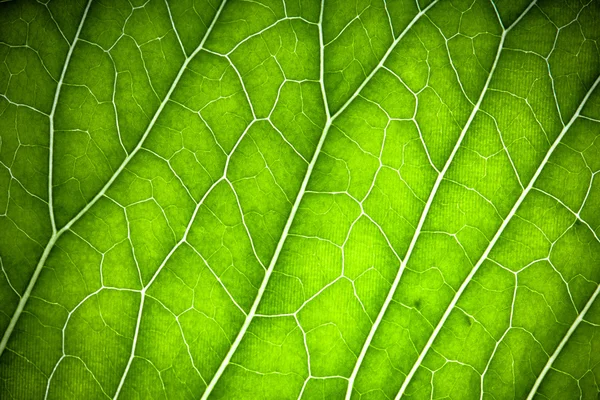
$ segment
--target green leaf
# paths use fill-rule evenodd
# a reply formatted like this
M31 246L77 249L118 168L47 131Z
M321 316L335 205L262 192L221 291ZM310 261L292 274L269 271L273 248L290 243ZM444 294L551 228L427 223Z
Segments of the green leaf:
M527 0L128 0L11 0L0 5L0 399L401 399L595 399L600 394L600 105L600 0Z

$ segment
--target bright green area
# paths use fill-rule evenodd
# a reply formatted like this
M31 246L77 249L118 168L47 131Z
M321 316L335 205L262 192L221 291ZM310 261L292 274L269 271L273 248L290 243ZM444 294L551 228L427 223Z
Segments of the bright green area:
M298 399L578 399L597 399L600 385L600 1L526 0L226 0L13 0L0 3L0 337L0 399Z

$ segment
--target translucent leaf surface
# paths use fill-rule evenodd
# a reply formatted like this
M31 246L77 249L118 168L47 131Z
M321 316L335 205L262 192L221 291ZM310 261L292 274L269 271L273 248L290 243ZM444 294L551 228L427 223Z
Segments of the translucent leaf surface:
M600 391L600 131L600 0L143 0L11 0L0 5L0 399L497 399L596 399Z

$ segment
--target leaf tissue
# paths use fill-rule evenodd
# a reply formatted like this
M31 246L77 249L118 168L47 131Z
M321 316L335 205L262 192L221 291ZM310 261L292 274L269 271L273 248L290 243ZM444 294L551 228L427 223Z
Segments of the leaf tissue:
M450 399L455 400L598 399L600 384L600 0L11 0L0 2L0 399Z

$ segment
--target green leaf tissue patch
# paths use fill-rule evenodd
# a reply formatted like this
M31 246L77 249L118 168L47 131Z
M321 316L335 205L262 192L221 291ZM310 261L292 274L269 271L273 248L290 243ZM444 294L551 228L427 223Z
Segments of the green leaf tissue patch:
M530 400L599 399L600 383L600 0L10 0L0 2L0 396L1 400L162 399Z

